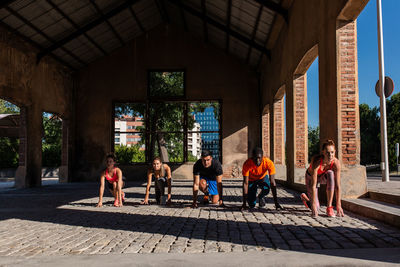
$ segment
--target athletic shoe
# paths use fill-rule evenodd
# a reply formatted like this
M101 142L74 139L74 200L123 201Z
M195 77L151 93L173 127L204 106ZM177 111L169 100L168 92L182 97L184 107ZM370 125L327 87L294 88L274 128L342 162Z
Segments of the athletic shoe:
M329 206L331 207L327 207L326 212L328 217L336 217L334 213L333 206Z
M203 202L201 202L205 205L208 205L209 203L209 196L208 195L204 195L203 200Z
M265 206L266 205L266 201L265 201L264 197L260 197L262 198L259 197L259 206L261 208Z
M310 201L308 197L305 193L302 193L300 196L302 201L304 205L307 209L310 209Z
M119 203L118 199L115 199L113 206L117 207L118 205L119 207Z

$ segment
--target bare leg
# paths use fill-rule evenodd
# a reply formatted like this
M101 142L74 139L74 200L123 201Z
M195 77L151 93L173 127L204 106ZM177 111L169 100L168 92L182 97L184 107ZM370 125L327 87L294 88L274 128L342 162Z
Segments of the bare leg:
M332 206L334 191L335 182L334 179L334 173L332 170L328 170L326 174L327 184L326 188L327 198L327 207L331 207Z
M205 179L201 179L199 185L199 190L205 194L208 193L207 187L207 183Z
M211 199L213 204L217 204L219 200L219 195L212 195L212 198Z
M311 198L312 195L312 181L311 183L312 177L307 173L306 172L306 177L305 181L306 179L307 194L308 198ZM320 206L320 205L318 197L318 187L317 190L316 203L318 210ZM311 199L309 200L312 201Z

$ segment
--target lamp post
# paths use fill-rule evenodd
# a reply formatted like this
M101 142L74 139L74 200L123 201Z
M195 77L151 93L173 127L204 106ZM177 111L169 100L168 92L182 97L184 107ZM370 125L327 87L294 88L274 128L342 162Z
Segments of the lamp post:
M378 35L379 73L380 99L380 113L381 135L381 162L380 166L382 171L382 182L389 182L389 175L388 154L387 135L386 112L386 99L384 89L385 84L384 61L383 40L382 19L381 0L377 0L377 13Z

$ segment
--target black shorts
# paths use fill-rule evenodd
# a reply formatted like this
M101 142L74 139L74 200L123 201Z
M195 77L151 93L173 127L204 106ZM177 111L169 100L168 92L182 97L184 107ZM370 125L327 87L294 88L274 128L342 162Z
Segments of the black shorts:
M108 180L106 181L108 189L112 191L113 189L113 183L110 183ZM125 184L125 177L122 177L122 182L123 180L122 187L123 188Z

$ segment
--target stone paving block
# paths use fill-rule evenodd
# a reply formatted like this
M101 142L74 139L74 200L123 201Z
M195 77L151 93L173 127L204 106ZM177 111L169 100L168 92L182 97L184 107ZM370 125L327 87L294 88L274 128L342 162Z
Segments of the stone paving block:
M104 208L94 208L98 198L92 196L98 193L98 184L68 185L70 189L63 189L63 185L58 185L54 188L42 188L40 192L30 188L30 196L24 196L24 190L8 191L0 196L0 255L10 255L30 257L37 255L132 253L202 253L260 251L279 249L286 250L340 249L372 247L400 247L400 230L370 219L346 212L345 218L326 218L323 211L318 218L312 218L300 201L298 193L278 187L278 196L288 199L283 202L286 210L277 212L269 198L266 208L243 212L239 210L241 203L231 201L241 198L241 180L223 181L231 187L223 192L235 198L225 197L226 208L220 208L212 205L191 209L190 204L191 190L191 181L173 181L180 187L173 188L173 206L168 208L155 205L144 206L135 204L140 202L143 197L144 187L138 183L133 183L126 188L127 200L124 207L118 208L112 207L112 198L108 196L104 198L106 203ZM51 195L53 200L42 209L43 194ZM11 209L7 203L10 198L15 206ZM25 205L29 197L29 205ZM89 191L92 195L87 197Z

